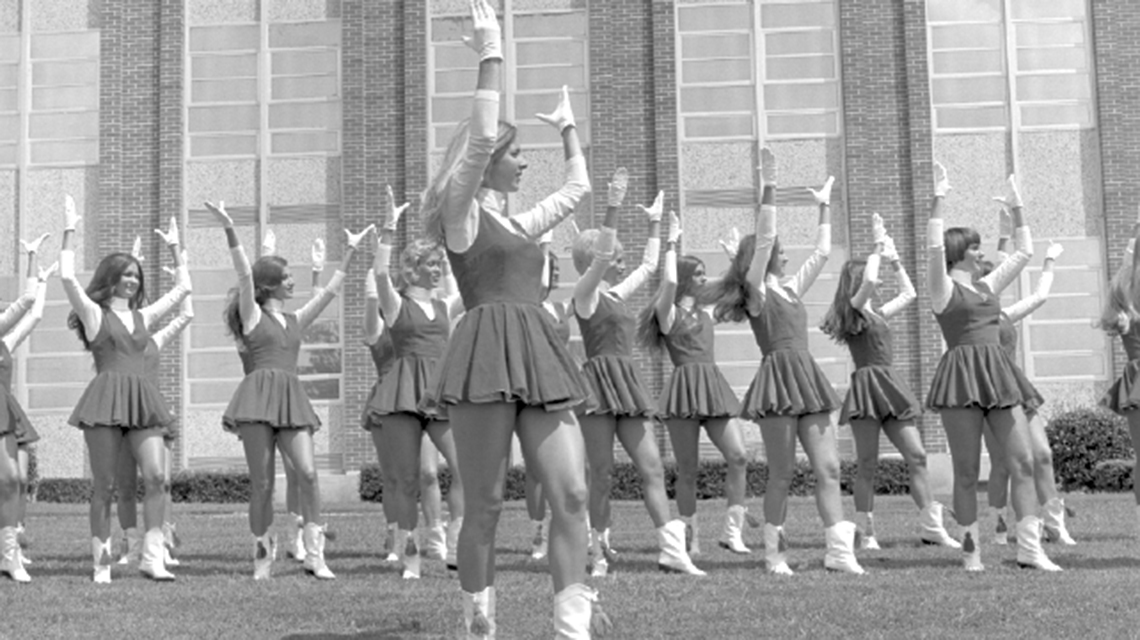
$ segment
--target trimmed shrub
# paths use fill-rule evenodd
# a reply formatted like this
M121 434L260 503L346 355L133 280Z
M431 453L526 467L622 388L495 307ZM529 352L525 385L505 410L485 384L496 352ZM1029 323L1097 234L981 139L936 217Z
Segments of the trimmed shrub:
M37 484L36 496L38 502L79 504L90 502L91 494L91 483L90 479L60 478L48 478L40 480Z
M247 473L181 472L172 477L171 492L173 501L185 503L248 503L250 499L250 483ZM38 502L59 503L88 503L92 497L91 479L82 478L47 478L39 481L37 485L37 498ZM138 482L137 500L141 501L144 489L141 477Z
M1055 415L1045 428L1052 449L1055 475L1065 491L1084 490L1098 490L1096 483L1096 469L1099 462L1132 458L1132 446L1126 419L1107 410L1098 407L1074 409Z
M1106 460L1098 462L1095 467L1093 483L1096 490L1106 492L1122 492L1131 491L1133 487L1133 480L1132 476L1135 460L1119 460Z

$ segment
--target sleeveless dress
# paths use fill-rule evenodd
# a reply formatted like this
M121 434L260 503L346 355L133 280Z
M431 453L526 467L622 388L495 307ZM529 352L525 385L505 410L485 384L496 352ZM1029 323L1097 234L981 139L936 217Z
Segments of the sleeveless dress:
M97 426L109 426L132 429L165 428L175 421L148 370L145 352L151 337L145 327L141 313L135 309L132 313L134 321L134 330L129 332L116 313L104 310L98 334L88 347L94 358L97 374L84 391L69 419L69 424L82 428Z
M551 318L554 322L555 329L560 341L564 344L569 344L571 336L571 329L566 309L564 304L553 304L554 314Z
M0 437L13 433L18 445L30 444L39 440L40 438L24 411L11 391L11 386L14 360L6 343L0 339Z
M927 407L934 410L949 408L978 408L983 410L1002 409L1022 405L1029 411L1041 404L1041 396L1001 346L999 335L1001 310L999 297L991 292L985 283L978 283L976 293L955 282L950 300L943 312L935 314L948 347L936 368L926 400Z
M463 253L447 251L466 311L453 332L425 402L438 404L511 402L555 411L575 407L586 400L588 391L565 344L559 337L549 313L540 305L542 265L546 257L538 245L510 232L490 213L481 210L478 233L473 244Z
M636 320L622 301L605 293L599 293L597 306L591 318L584 318L575 312L587 359L581 370L591 390L591 404L582 411L587 415L612 415L616 417L653 416L657 407L647 392L632 356L632 349Z
M372 344L367 345L377 374L377 381L373 386L365 405L362 415L361 424L363 429L368 430L382 427L382 422L379 414L374 414L371 408L377 401L375 400L380 384L393 366L395 356L390 334L386 331Z
M802 302L789 289L783 288L790 300L773 291L769 292L759 314L748 318L754 337L763 354L760 367L744 397L741 417L754 421L767 417L795 417L817 413L828 413L840 407L840 401L830 382L808 351L807 314Z
M851 377L851 383L843 403L839 423L846 424L855 419L864 419L882 423L888 420L913 420L922 413L919 401L893 367L893 346L892 333L887 321L876 313L864 314L869 323L859 335L848 337L847 344L856 368Z
M1016 327L1006 313L1002 312L999 317L999 343L1015 366L1020 370L1016 357L1018 342L1018 333ZM1024 404L1024 409L1027 415L1032 416L1044 402L1043 396L1033 387L1032 392Z
M242 361L246 374L236 390L223 415L223 425L226 430L236 433L240 423L257 423L283 429L308 428L316 431L321 424L296 373L296 367L302 339L300 326L294 313L283 314L287 323L284 327L267 312L262 312L260 320L251 333L240 336Z
M144 353L146 376L152 380L159 380L160 364L159 355L160 351L153 337L148 337ZM163 436L165 441L172 442L177 439L179 435L178 424L177 420L173 420L165 426Z
M714 323L707 313L695 307L689 311L676 305L673 325L663 339L674 368L658 402L658 408L662 418L702 419L707 418L733 417L739 414L740 404L731 387L715 363L714 340L715 330Z
M1100 404L1116 413L1123 415L1130 411L1140 408L1140 386L1136 383L1140 374L1140 323L1133 322L1128 332L1120 336L1124 349L1129 360L1121 375L1108 389L1100 399Z
M431 300L435 316L431 320L417 302L401 294L402 300L401 309L395 321L389 324L388 330L395 358L390 371L379 380L368 401L367 410L371 415L380 416L397 413L413 414L424 420L446 420L446 409L423 402L436 366L446 347L450 329L450 320L446 303L440 300Z

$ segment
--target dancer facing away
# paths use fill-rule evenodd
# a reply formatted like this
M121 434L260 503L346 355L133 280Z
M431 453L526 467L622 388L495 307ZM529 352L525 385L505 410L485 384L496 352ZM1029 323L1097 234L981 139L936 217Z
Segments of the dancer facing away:
M250 526L254 539L254 579L269 579L277 541L268 531L273 519L273 493L275 448L279 442L296 469L304 524L305 570L319 579L336 578L324 562L325 526L318 523L321 516L318 478L314 460L313 434L321 424L295 372L303 333L337 294L359 243L372 230L371 226L356 234L346 230L347 240L342 264L325 288L317 292L297 313L284 312L284 303L293 296L293 280L283 257L262 255L251 267L223 203L205 205L224 228L239 283L231 292L222 316L228 330L235 339L247 372L222 416L225 430L237 433L242 442L251 478Z
M644 256L638 268L625 278L622 248L616 237L617 216L629 179L624 168L617 170L609 187L608 204L602 230L584 230L573 243L573 260L580 277L574 289L573 305L588 360L581 369L592 390L591 402L579 419L586 445L590 476L590 520L595 528L591 532L594 577L607 575L608 561L603 544L603 526L610 521L610 495L615 435L641 475L646 507L655 528L660 552L657 565L663 570L704 576L704 572L694 566L686 549L686 525L681 519L671 519L662 463L655 436L655 404L642 381L632 354L637 320L625 304L656 270L660 247L659 232L664 193L659 193L651 207L638 206L648 217L649 227ZM669 237L675 242L680 227L675 217Z
M125 565L140 561L142 540L137 531L137 502L138 465L125 439L119 451L117 478L118 499L116 512L119 522L124 534L118 564ZM165 445L163 498L163 550L165 566L172 567L181 564L172 551L181 543L177 537L172 516L171 478L172 470L173 446L178 436L177 422L172 422L163 435ZM152 335L147 345L145 353L147 375L157 381L159 374L159 354L164 347L180 335L193 318L192 297L189 293L181 302L179 313L164 327ZM176 221L172 219L169 234L163 238L168 242L178 243ZM135 246L131 254L141 263L143 259L141 251L141 237L136 237ZM163 267L172 277L177 278L177 271L169 267ZM187 265L186 252L183 248L181 263Z
M1126 418L1129 428L1134 451L1139 450L1136 443L1140 443L1140 385L1137 380L1140 375L1140 301L1140 251L1136 250L1137 240L1140 236L1140 219L1134 226L1133 235L1121 266L1110 282L1109 294L1098 324L1110 336L1119 336L1128 358L1128 363L1121 374L1100 399L1101 405ZM1140 532L1140 464L1133 467L1133 485L1137 527Z
M879 453L880 432L884 432L902 455L910 473L910 493L920 511L920 541L960 549L960 544L949 535L944 527L942 505L932 499L924 447L915 421L921 414L921 405L909 387L894 369L892 335L888 321L916 300L916 292L879 214L872 214L874 250L865 260L849 260L843 267L833 302L820 328L823 332L849 348L855 367L838 423L851 425L858 463L854 489L857 525L863 528L862 549L880 549L875 534L873 512L874 486ZM874 306L880 283L880 267L883 260L890 264L897 280L899 295L878 308Z
M942 203L950 188L945 169L935 162L935 189L929 225L927 279L933 310L947 346L936 369L926 401L928 407L939 412L947 437L954 464L954 513L965 530L962 546L964 567L968 571L983 571L977 515L977 489L983 426L988 423L995 436L996 454L1003 455L1012 483L1012 501L1017 518L1018 564L1049 571L1060 571L1041 549L1041 520L1037 517L1031 439L1027 425L1015 415L1019 408L1035 408L1041 396L999 344L1000 292L1013 281L1031 257L1032 243L1028 228L1023 223L1022 201L1012 174L1007 181L1007 194L1000 200L1011 209L1018 239L1018 251L990 274L975 281L983 256L977 230L957 226L943 231Z
M1070 545L1077 544L1067 530L1065 519L1067 508L1057 491L1051 448L1045 429L1045 423L1033 408L1026 407L1023 414L1028 424L1034 464L1033 476L1038 501L1043 511L1043 537L1047 541ZM999 328L999 339L1002 347L1015 363L1018 338L1016 325L1047 301L1054 276L1054 264L1064 249L1061 245L1050 242L1035 292L1012 305L1002 309ZM991 457L991 467L987 490L989 507L995 514L997 523L994 544L1007 544L1007 528L1001 512L1007 508L1009 476L1000 456ZM993 437L992 430L987 428L983 433L988 451L1000 450ZM983 261L982 276L992 271L995 266L987 261Z
M808 352L807 317L802 297L817 278L831 250L830 197L833 177L818 191L811 190L819 209L819 226L816 249L787 284L781 284L787 261L777 237L775 200L776 184L775 158L766 147L761 152L762 201L756 217L755 234L744 237L721 285L714 316L719 322L748 320L764 358L745 396L740 416L759 423L768 458L769 476L764 502L766 562L769 573L792 575L786 559L785 524L787 497L794 470L797 437L807 454L817 481L815 491L817 508L824 524L827 549L823 564L828 569L858 574L864 573L853 553L856 525L844 519L839 480L839 460L834 429L829 414L841 404L828 379Z
M433 293L443 282L444 249L439 243L424 239L412 241L401 254L401 286L397 289L389 274L389 263L395 232L401 215L409 205L396 206L392 190L388 187L388 212L379 236L373 267L381 315L392 341L395 360L390 371L381 379L369 401L368 410L384 427L373 435L378 438L377 447L386 446L388 462L392 465L396 483L393 494L399 526L393 546L402 563L404 579L418 579L420 575L420 541L416 530L422 467L421 445L425 432L442 454L452 470L457 469L455 446L445 407L426 402L427 389L447 344L452 318L462 312L462 302L457 292L442 300ZM459 474L453 474L449 495L451 508L450 539L456 540L463 521L463 487Z
M561 189L531 209L507 218L503 195L516 191L526 165L516 140L517 128L498 119L502 58L501 32L492 8L486 0L471 0L474 34L469 43L481 57L471 121L460 124L423 199L423 227L430 238L443 239L467 311L452 333L431 398L448 406L465 492L465 520L460 534L458 559L465 623L469 637L494 635L495 534L502 505L504 482L512 435L517 432L525 458L535 467L552 513L548 550L554 587L554 624L558 637L588 638L591 622L601 628L607 620L596 605L597 592L585 585L585 454L582 436L572 409L587 399L587 390L549 316L540 306L543 253L536 240L568 215L591 189L566 88L554 113L538 117L560 131L566 162L566 181Z
M11 383L13 364L12 353L32 331L42 317L46 293L46 281L58 268L58 262L47 269L39 268L36 258L39 246L50 234L46 234L31 242L20 240L28 256L27 283L23 294L0 314L0 382L0 574L4 574L16 582L25 583L31 580L24 565L28 563L20 548L19 533L26 506L27 463L20 460L27 457L26 447L38 440L38 435L12 392Z
M76 278L75 254L70 245L79 219L72 197L67 196L62 250L60 256L62 285L72 308L67 322L93 356L97 375L86 388L68 422L84 431L93 478L90 520L95 583L111 583L110 513L121 442L125 438L139 467L144 485L144 537L139 571L154 580L171 581L175 577L165 569L163 523L166 448L162 439L174 420L147 367L146 351L151 337L149 327L192 291L188 272L183 261L175 228L167 233L157 230L168 245L177 269L176 285L156 303L147 305L144 276L139 261L127 253L111 253L100 261L85 291Z
M667 351L674 368L658 401L658 410L668 429L677 465L676 501L681 518L691 527L690 555L700 553L696 506L696 490L699 461L699 434L702 426L727 463L725 486L727 509L720 546L735 553L746 554L752 551L743 543L742 530L745 522L746 454L742 431L733 418L739 415L740 403L715 361L713 320L709 310L699 305L698 298L707 295L705 288L708 282L704 262L692 255L677 257L677 238L681 233L679 220L670 212L673 221L666 248L662 281L652 304L640 313L638 332L640 344L657 352Z

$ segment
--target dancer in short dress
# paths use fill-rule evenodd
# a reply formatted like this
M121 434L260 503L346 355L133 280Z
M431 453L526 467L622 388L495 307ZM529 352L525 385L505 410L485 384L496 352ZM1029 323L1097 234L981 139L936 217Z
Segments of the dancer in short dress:
M925 451L916 422L922 411L918 400L894 367L892 337L889 320L916 300L916 292L880 216L873 213L874 251L864 260L849 260L843 267L833 302L820 328L836 342L849 348L855 367L839 419L839 424L850 424L853 433L858 464L854 487L856 522L863 532L861 549L880 549L875 532L873 512L875 479L879 455L880 434L884 432L903 457L910 474L910 493L920 511L920 539L923 543L958 548L962 546L948 534L943 523L943 506L932 499ZM880 266L884 260L891 265L900 291L895 298L876 308L873 304L879 290Z
M122 439L127 439L144 481L144 535L139 570L153 580L169 581L175 578L165 567L163 521L166 449L162 437L175 421L147 368L146 351L151 338L148 327L191 292L188 269L183 265L176 225L167 233L156 231L165 239L177 267L176 285L154 304L147 305L144 276L139 261L128 253L113 253L101 259L85 291L76 278L75 253L70 246L79 219L73 199L66 197L65 228L60 256L62 284L72 309L67 322L93 356L97 375L87 386L68 422L84 431L93 479L90 520L95 583L111 583L111 562L110 513Z
M977 489L983 428L987 423L995 435L995 453L1004 457L1012 482L1012 500L1017 518L1018 564L1051 572L1060 570L1041 549L1041 520L1036 516L1037 502L1034 486L1031 439L1026 422L1016 416L1018 408L1034 408L1041 397L999 344L1000 291L1011 282L1028 261L1032 251L1032 240L1022 218L1022 201L1012 174L1007 182L1007 192L1002 201L1011 211L1019 240L1017 253L987 276L974 280L983 257L978 231L960 226L943 231L942 203L950 187L944 168L935 162L935 191L929 225L927 279L933 309L947 347L936 368L926 400L927 407L940 413L954 464L954 513L965 530L962 546L964 568L968 571L983 571L977 515Z
M830 197L833 178L829 178L821 190L812 192L819 209L819 226L816 249L788 283L781 283L787 261L776 234L776 161L769 148L761 149L762 200L756 218L755 234L743 238L727 274L720 284L714 318L720 321L741 321L747 319L764 357L742 402L741 417L759 423L767 455L769 474L764 501L766 562L769 573L792 575L792 570L787 563L784 531L787 497L795 468L797 437L806 452L816 478L815 496L817 508L824 525L827 549L823 564L827 569L857 574L864 573L854 554L856 525L844 518L839 481L840 467L835 434L829 414L840 407L840 401L827 378L808 351L807 314L802 298L821 272L831 250Z
M584 444L573 410L587 398L587 390L549 316L540 306L543 253L536 240L568 215L591 189L566 87L554 113L538 116L559 130L566 160L566 180L561 189L532 208L507 217L504 194L517 191L526 162L522 159L515 125L497 121L502 67L501 29L487 0L472 0L473 36L468 42L481 57L472 118L457 127L421 205L424 233L444 242L467 311L452 333L431 397L448 408L465 492L465 520L460 534L458 559L465 625L469 638L495 635L495 540L512 437L517 432L524 456L535 468L551 509L549 556L554 589L554 626L560 637L586 637L592 625L600 629L608 621L596 605L597 592L585 585L586 543L583 533L587 493Z
M1043 420L1033 408L1026 408L1024 412L1029 428L1034 464L1034 483L1038 500L1043 512L1043 536L1046 541L1069 545L1077 544L1067 530L1066 521L1067 508L1057 491L1052 453ZM1016 362L1018 337L1016 325L1042 305L1048 298L1054 277L1054 265L1063 250L1061 245L1050 242L1035 292L1001 311L999 329L999 342L1011 359ZM995 514L995 544L1006 544L1008 527L1002 513L1008 506L1009 475L999 455L991 457L991 467L987 488L989 509ZM1000 450L993 436L992 430L987 428L983 433L988 451ZM983 261L982 276L987 275L995 266L988 261Z
M1140 219L1133 227L1133 238L1129 240L1128 247L1121 265L1111 280L1106 302L1097 325L1110 336L1119 336L1128 361L1123 371L1100 399L1100 405L1126 418L1134 451L1140 451L1140 391L1140 298L1140 252L1137 248L1137 241L1140 237ZM1140 537L1140 464L1135 464L1132 473L1137 533Z
M24 566L30 563L24 555L21 546L22 525L26 507L27 463L28 454L27 447L39 440L39 436L13 394L11 383L14 364L12 354L29 335L42 317L46 293L46 280L59 268L57 263L46 269L38 268L36 257L39 246L49 235L45 234L33 242L20 241L27 253L28 265L27 283L23 294L0 314L0 382L0 437L0 572L17 582L28 583L31 579Z
M639 342L658 354L667 351L674 368L658 401L658 410L668 429L677 466L676 501L680 515L690 529L690 555L700 554L696 496L699 461L699 433L703 425L709 438L723 455L727 465L725 487L727 507L720 546L735 553L746 554L752 551L744 544L742 533L746 515L745 499L747 459L742 430L734 418L739 415L739 401L715 361L714 341L715 331L711 312L697 303L708 283L704 262L692 255L677 257L677 242L682 230L674 212L669 212L673 220L666 248L662 281L653 303L642 312L639 321Z
M396 480L393 494L398 524L394 545L406 579L418 579L421 573L420 544L417 527L421 471L421 443L426 432L452 470L457 468L455 445L445 408L425 400L427 388L447 344L452 318L462 312L462 302L457 292L443 300L436 296L435 291L443 282L444 249L438 242L422 239L413 240L401 254L401 286L397 289L389 274L389 264L395 232L401 215L409 205L396 206L392 189L388 187L388 213L380 232L373 265L380 311L393 345L395 359L389 372L380 380L368 402L367 409L384 427L373 435L380 438L376 446L384 446ZM456 542L463 520L463 487L459 474L453 474L449 495L451 508L450 539Z
M324 559L326 526L319 524L321 510L318 477L314 460L313 434L321 424L296 373L302 334L337 295L360 242L372 230L371 226L356 234L346 230L347 241L341 266L324 289L317 292L296 314L283 311L284 303L293 296L293 280L284 258L264 255L251 266L223 203L205 205L224 228L239 284L231 291L223 313L226 328L236 340L246 373L223 415L223 428L240 436L250 473L251 499L249 510L250 529L254 537L254 580L269 579L276 550L276 539L267 532L273 521L273 492L275 448L280 442L286 457L291 458L297 473L304 526L305 570L319 579L335 579Z

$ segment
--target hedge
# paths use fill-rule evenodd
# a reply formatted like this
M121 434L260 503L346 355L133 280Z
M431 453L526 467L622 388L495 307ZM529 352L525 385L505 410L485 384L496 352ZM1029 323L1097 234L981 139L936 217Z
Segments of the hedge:
M250 483L247 473L181 472L172 477L171 488L172 499L176 502L189 503L248 503L250 499ZM33 495L36 501L58 503L89 503L91 496L91 480L82 478L41 479L35 487ZM143 484L139 479L137 499L141 500L143 493Z
M1052 451L1055 476L1064 491L1122 491L1124 488L1111 488L1121 485L1105 480L1098 480L1098 465L1107 461L1131 460L1134 455L1126 419L1105 409L1097 407L1072 409L1055 415L1045 427Z

